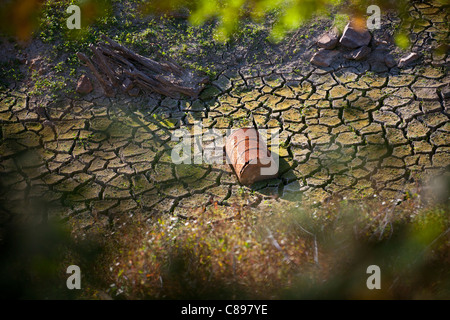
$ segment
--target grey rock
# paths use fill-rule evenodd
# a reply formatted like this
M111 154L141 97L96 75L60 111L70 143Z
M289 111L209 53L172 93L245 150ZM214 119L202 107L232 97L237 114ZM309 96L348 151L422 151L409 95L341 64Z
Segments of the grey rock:
M138 96L140 91L139 88L135 87L133 88L132 89L128 91L128 94L133 97L134 97Z
M399 60L398 66L401 68L405 67L406 66L412 62L418 59L419 58L419 54L414 52L411 52L411 53L403 57Z
M365 58L370 54L371 50L368 46L365 46L361 47L344 56L346 59L355 60L360 61L358 60L362 60Z
M324 67L328 67L333 61L336 56L340 52L331 50L322 49L320 50L314 54L310 61L313 65Z
M379 73L386 72L388 71L388 69L384 62L380 62L376 61L372 63L370 63L370 69L371 71Z
M392 44L393 44L393 40L388 37L390 36L383 35L383 37L381 38L375 34L372 34L372 38L370 46L373 48L371 49L384 50L389 50Z
M370 62L376 62L385 63L386 54L387 55L390 53L386 50L385 50L377 48L375 50L374 49L370 55L370 59L369 57Z
M448 86L441 88L441 92L442 96L446 99L450 98L450 85L446 85Z
M76 92L81 94L85 94L90 93L93 89L92 85L89 79L86 75L82 75L78 80L77 83Z
M345 28L342 36L340 40L341 45L348 48L356 49L356 48L369 45L372 37L367 29L359 30L354 27L350 21Z
M134 86L132 81L128 78L126 78L122 84L122 87L126 92L132 89L133 87Z
M330 50L335 48L337 45L339 41L338 36L333 32L328 32L324 34L318 39L317 43L319 47Z
M392 68L396 66L397 64L397 63L392 55L388 54L387 54L384 59L384 61L387 67Z

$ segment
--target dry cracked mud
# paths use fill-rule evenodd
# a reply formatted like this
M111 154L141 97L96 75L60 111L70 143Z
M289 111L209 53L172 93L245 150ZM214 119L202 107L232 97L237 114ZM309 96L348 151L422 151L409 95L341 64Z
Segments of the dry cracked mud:
M88 217L89 221L142 209L149 214L158 212L184 216L199 214L198 208L210 205L264 207L275 201L303 201L319 203L334 194L354 200L364 197L401 201L406 195L415 193L420 183L430 177L446 172L450 162L450 77L447 71L449 54L433 55L429 58L402 69L395 68L380 70L380 66L364 61L350 61L339 59L328 68L318 68L308 64L278 66L267 64L225 69L196 100L177 100L156 95L106 97L98 90L79 100L67 99L47 102L43 105L23 90L11 88L0 94L1 141L0 150L1 197L10 216L28 214L44 202L52 205L46 214L66 219L70 217ZM221 132L248 125L251 117L260 128L280 128L280 178L260 182L250 187L241 186L227 165L208 164L174 165L169 154L175 144L170 135L178 128L192 129L195 122L200 121L204 129L213 128ZM448 37L447 21L450 15L438 7L419 5L414 10L426 24L410 26L417 43L432 43L436 38ZM32 214L45 214L36 209Z

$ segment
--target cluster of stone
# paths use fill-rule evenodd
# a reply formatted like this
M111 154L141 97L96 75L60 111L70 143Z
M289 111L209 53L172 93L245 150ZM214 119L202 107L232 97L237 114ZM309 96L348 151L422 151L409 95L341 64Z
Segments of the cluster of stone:
M313 65L324 67L329 67L339 56L349 60L359 61L369 59L373 62L383 64L388 68L393 68L397 66L401 69L419 58L419 53L412 52L403 57L397 62L389 51L387 41L381 40L376 40L367 29L365 26L360 26L351 20L346 26L341 35L336 27L324 34L317 40L317 44L320 48L312 57L310 61Z

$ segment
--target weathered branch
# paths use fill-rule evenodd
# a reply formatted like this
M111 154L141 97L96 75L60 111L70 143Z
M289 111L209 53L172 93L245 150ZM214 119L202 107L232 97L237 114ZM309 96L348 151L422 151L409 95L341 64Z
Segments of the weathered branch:
M97 79L105 92L106 96L114 96L114 91L110 84L106 82L103 78L99 73L88 57L82 53L78 52L77 55L80 60L84 62L94 75Z
M174 62L158 62L138 54L103 35L102 38L106 42L99 42L97 46L91 45L90 48L94 56L90 59L85 55L81 53L77 53L79 59L85 63L97 79L107 95L114 96L114 88L121 88L127 92L136 84L145 91L155 92L170 97L177 98L181 95L185 95L191 98L196 98L207 81L207 77L200 77L182 68Z
M117 85L118 83L113 71L112 71L110 66L103 55L99 50L99 49L95 47L92 45L90 45L90 48L93 52L95 56L98 60L99 64L98 64L100 69L107 75L109 79L112 84Z

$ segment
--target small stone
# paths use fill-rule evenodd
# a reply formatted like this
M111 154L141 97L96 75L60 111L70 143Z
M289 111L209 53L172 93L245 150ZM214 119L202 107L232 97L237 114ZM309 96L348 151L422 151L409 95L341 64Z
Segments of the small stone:
M344 55L345 58L351 60L358 60L356 61L362 60L368 56L370 54L371 50L368 46L364 46L355 50L348 54Z
M40 57L38 57L31 60L27 61L31 71L38 71L36 72L40 75L44 74L43 73L42 58Z
M317 52L314 55L310 60L311 64L318 65L316 66L326 67L330 66L330 65L335 57L338 53L337 51L333 51L324 49L322 49Z
M362 30L358 30L350 21L345 28L341 37L340 42L344 47L356 49L356 48L369 45L372 37L368 30L364 28Z
M442 88L441 89L441 93L442 95L445 99L450 98L450 85L448 85Z
M370 65L371 67L370 71L371 70L372 72L381 73L389 71L384 62L375 62Z
M133 88L132 89L128 91L128 94L133 97L134 97L138 96L140 91L139 88L135 87Z
M128 78L126 78L122 84L122 87L126 92L132 89L133 87L134 86L132 81Z
M390 43L388 41L380 39L375 39L377 38L373 37L371 42L371 46L374 47L375 47L379 50L387 50L389 49L389 45Z
M337 45L339 40L337 35L333 32L328 32L321 36L317 42L318 46L322 48L330 50L335 48Z
M386 65L388 68L392 68L396 66L397 64L397 63L393 57L391 56L393 55L387 54L384 59L384 61Z
M86 94L90 93L93 89L92 85L89 79L86 75L82 75L79 79L77 83L76 92L82 94Z
M398 66L401 68L405 67L405 66L414 61L418 59L419 58L419 54L414 52L412 52L406 56L402 57L399 61Z

